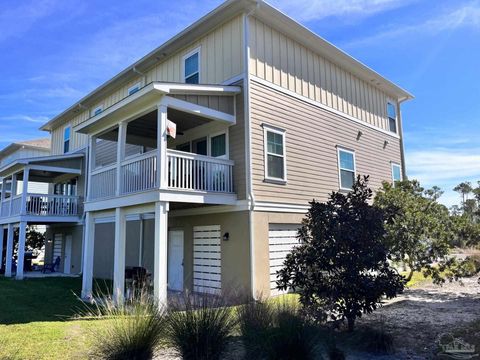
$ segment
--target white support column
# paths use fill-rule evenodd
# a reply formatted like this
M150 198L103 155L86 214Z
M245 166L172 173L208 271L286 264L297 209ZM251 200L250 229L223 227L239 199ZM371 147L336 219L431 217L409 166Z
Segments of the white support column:
M10 201L9 208L9 215L13 214L12 213L13 197L16 196L17 184L17 174L13 174L12 176L11 187Z
M19 230L18 251L18 257L17 264L16 279L19 280L23 280L24 261L25 251L26 232L27 222L20 222L19 225Z
M4 229L3 225L0 225L0 271L3 267L3 252L4 234Z
M13 242L14 228L13 224L8 224L7 241L6 253L5 272L5 277L11 277L12 275L12 270L11 272L12 267L13 247Z
M163 188L167 188L167 173L168 169L167 160L167 136L166 132L167 126L167 106L162 104L157 107L157 183L158 187Z
M116 208L115 215L115 232L114 255L114 264L113 287L113 296L114 302L118 304L123 301L125 290L125 267L126 245L126 220L125 213L123 208Z
M92 172L95 168L95 161L96 141L96 137L92 136L89 137L88 158L88 168L87 175L88 173L87 186L87 190L86 199L90 200L91 196L91 174Z
M116 194L118 197L121 193L122 182L121 173L121 164L124 159L126 139L127 122L121 122L118 129L117 150L117 164L116 173L117 171L116 178Z
M29 173L29 168L25 166L23 176L22 196L21 209L20 215L26 215L26 207L28 191Z
M154 274L153 278L154 284L154 295L160 305L167 305L167 250L168 222L168 211L169 203L161 201L155 203L155 209L154 252Z
M83 261L83 270L82 289L82 293L81 295L82 299L88 300L92 298L93 278L94 249L95 233L95 225L93 216L91 212L86 213L84 229L85 233L85 239Z

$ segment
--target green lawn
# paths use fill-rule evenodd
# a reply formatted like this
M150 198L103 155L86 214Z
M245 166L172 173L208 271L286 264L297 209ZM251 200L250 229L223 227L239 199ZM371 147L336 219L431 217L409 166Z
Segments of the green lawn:
M90 321L74 320L75 315L84 308L84 304L76 298L80 294L81 284L81 278L59 278L29 279L22 281L17 281L0 277L0 359L84 359L88 348L89 336L89 329L99 326L99 321Z

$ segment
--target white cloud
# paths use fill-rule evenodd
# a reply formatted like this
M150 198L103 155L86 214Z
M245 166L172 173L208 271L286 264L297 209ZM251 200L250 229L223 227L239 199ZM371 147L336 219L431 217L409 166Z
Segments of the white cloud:
M22 115L18 114L20 115L13 115L0 117L0 121L12 121L10 122L19 121L24 121L34 123L43 123L48 122L49 118L45 116L38 116Z
M273 0L272 4L297 20L302 21L320 20L329 17L336 17L345 16L361 18L373 15L382 12L407 5L413 1L409 0L298 0L294 1L288 0Z

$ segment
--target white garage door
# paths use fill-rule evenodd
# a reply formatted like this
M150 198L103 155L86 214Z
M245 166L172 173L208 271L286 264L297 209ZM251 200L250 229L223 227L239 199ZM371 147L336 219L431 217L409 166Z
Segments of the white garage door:
M194 252L193 266L194 276L193 284L194 286L194 291L199 292L217 293L221 291L221 231L219 225L212 225L208 226L197 226L193 228Z
M281 269L288 253L298 244L297 233L300 225L296 224L269 224L269 248L270 270L270 283L271 295L275 295L281 293L277 288L276 282L277 278L276 272Z

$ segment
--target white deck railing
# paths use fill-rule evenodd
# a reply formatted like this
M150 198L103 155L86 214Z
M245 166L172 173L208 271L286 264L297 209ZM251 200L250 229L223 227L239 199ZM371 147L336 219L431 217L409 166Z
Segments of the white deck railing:
M91 175L90 199L96 199L110 197L114 196L116 193L116 164L94 170Z
M43 194L32 194L28 193L26 197L25 211L23 215L44 216L75 216L79 215L82 206L80 197L76 196L53 195ZM9 199L5 200L1 205L1 210L0 217L17 216L22 214L22 194Z
M173 150L167 150L168 168L168 172L167 187L175 189L212 192L218 192L233 193L233 168L234 162L230 160L214 158L210 157Z
M122 162L121 171L121 184L120 182L121 189L120 194L126 194L153 189L157 186L157 151L150 151L150 152L133 157Z

